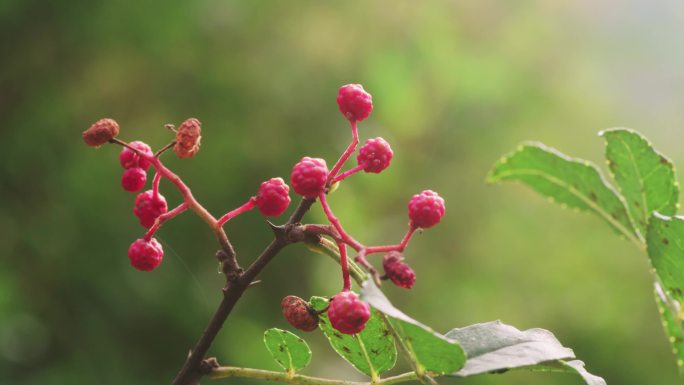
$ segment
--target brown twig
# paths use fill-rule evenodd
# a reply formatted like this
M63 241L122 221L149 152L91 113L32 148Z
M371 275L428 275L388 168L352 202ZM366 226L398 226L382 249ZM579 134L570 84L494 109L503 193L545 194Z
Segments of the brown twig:
M288 236L288 232L298 228L296 227L316 199L303 199L287 222L281 226L274 226L275 238L267 247L244 272L240 272L236 278L228 281L224 289L224 297L208 325L187 358L181 369L172 383L174 385L197 385L202 376L201 363L215 338L235 305L245 291L252 283L254 279L273 258L287 245L297 241L296 238Z

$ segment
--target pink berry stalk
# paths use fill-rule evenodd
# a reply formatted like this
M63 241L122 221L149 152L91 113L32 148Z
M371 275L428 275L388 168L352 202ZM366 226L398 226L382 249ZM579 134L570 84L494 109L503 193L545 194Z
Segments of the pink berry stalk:
M233 218L243 213L251 210L257 206L254 198L252 196L246 203L239 207L227 213L220 218L217 222L218 226L223 226L227 222Z
M188 204L188 208L192 210L211 227L214 229L218 228L217 220L195 199L189 187L182 181L180 177L164 166L159 159L153 156L145 157L149 160L160 175L170 181L177 189L183 197L184 201Z
M165 222L170 219L180 214L188 209L188 205L185 201L178 206L170 211L167 212L157 217L154 223L147 232L144 236L145 240L149 241L161 226Z
M326 193L320 193L319 198L320 202L326 216L337 232L341 241L358 251L364 248L364 247L361 243L357 241L346 232L342 226L340 220L335 216L330 207L327 201Z
M364 165L359 165L355 167L335 176L332 181L333 184L343 180L348 177L364 169Z
M333 180L337 175L337 174L351 155L356 149L358 145L359 141L357 125L357 121L350 121L352 132L352 141L336 163L335 164L329 173L327 184L330 185Z
M159 188L162 175L157 171L156 171L154 176L152 185L153 187L153 195L155 199L158 197L159 193Z
M159 174L171 182L181 194L189 209L191 210L214 230L221 245L224 250L233 250L232 246L229 241L225 233L214 216L210 213L196 200L188 186L184 183L180 177L164 166L160 159L152 155L142 153L127 143L114 138L114 142L132 150L139 155L148 160Z
M346 232L342 226L341 221L336 217L327 201L327 197L324 193L320 193L319 199L324 212L328 220L334 228L334 233L324 226L312 224L305 225L306 231L318 234L325 234L330 236L336 240L336 242L341 242L348 245L358 252L363 256L377 253L393 251L403 251L409 242L412 236L418 228L414 226L409 227L400 243L391 245L373 246L365 246L356 240Z
M366 255L377 253L380 253L394 251L402 252L405 248L418 227L414 226L410 226L408 230L400 243L395 245L373 246L365 248Z
M364 248L360 250L359 250L357 255L355 258L355 262L363 267L368 271L374 274L375 270L365 257L366 255L366 249Z

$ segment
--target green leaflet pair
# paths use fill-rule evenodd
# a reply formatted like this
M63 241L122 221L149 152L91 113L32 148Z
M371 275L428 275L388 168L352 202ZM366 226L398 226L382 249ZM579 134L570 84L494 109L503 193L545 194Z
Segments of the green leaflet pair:
M684 297L684 218L674 216L678 206L679 189L672 162L654 149L650 142L633 130L619 128L603 131L599 134L606 140L606 157L609 169L617 188L613 187L604 177L597 166L585 160L571 158L540 143L525 143L512 153L500 159L489 173L488 182L495 182L509 180L521 182L543 195L564 206L594 213L604 220L619 234L629 239L647 253L654 271L654 290L662 321L672 346L680 373L684 375L684 313L681 308Z

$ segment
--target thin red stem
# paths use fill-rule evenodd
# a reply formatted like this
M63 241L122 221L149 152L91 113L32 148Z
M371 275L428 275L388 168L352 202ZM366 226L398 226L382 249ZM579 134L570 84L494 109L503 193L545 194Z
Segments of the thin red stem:
M340 264L342 269L343 283L343 291L347 291L351 290L351 281L347 256L347 248L345 243L341 242L337 242L338 247L340 255Z
M335 183L343 180L349 176L350 176L362 170L363 170L364 166L363 165L359 165L342 173L338 175L333 178L332 183Z
M218 221L218 226L222 226L231 219L235 217L256 207L256 203L254 198L250 198L246 203L222 216Z
M357 126L357 121L350 121L352 132L352 141L336 163L329 173L327 181L328 186L333 180L344 164L354 151L355 151L359 141Z
M159 216L155 221L153 225L144 236L145 240L149 241L156 232L161 226L164 222L180 214L188 209L188 205L185 201L178 206L170 211Z
M372 265L367 261L365 257L366 255L366 248L365 248L361 250L360 250L355 258L355 262L356 262L362 266L367 269L371 269Z
M377 253L393 251L397 251L402 252L405 248L414 233L418 228L414 226L410 226L408 230L402 240L399 244L391 245L375 246L367 247L365 250L365 255Z
M222 248L229 257L232 266L239 266L236 259L236 253L225 232L222 227L218 225L216 218L203 207L194 197L189 187L182 181L180 177L164 166L159 158L143 153L132 147L127 143L118 139L114 138L110 142L124 146L130 149L140 156L148 160L155 168L158 173L163 177L167 179L176 187L183 197L184 201L188 204L188 208L194 211L196 215L202 219L215 233Z
M326 193L319 193L319 199L322 207L326 216L335 229L339 234L340 240L347 244L353 248L358 251L364 248L364 246L353 238L346 232L342 226L340 221L334 214L331 209L327 201Z
M167 168L162 164L161 160L153 156L141 153L145 158L149 160L161 176L169 180L176 187L183 197L185 202L188 204L188 208L192 209L199 217L209 224L209 226L215 229L217 225L216 219L195 199L189 187L182 181L180 177Z
M158 199L160 182L161 180L161 174L157 171L156 171L154 176L152 185L153 187L153 196L155 200Z

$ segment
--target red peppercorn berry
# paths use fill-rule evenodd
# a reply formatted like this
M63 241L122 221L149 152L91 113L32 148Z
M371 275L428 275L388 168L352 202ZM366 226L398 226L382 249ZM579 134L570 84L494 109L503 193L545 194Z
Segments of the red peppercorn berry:
M366 324L370 317L370 306L366 303L360 300L356 294L350 291L344 291L339 293L331 299L327 313L331 324L335 329L345 334L355 334L360 332L364 329Z
M436 192L429 190L425 190L420 193L413 196L408 204L409 216L412 225L421 228L428 228L438 224L445 213L445 204L444 199L439 196Z
M163 258L163 249L160 243L155 238L151 238L149 241L144 239L138 239L131 244L128 251L128 256L133 267L141 271L150 271L159 266Z
M303 157L301 161L296 164L293 168L291 176L291 185L296 193L307 198L314 198L324 190L328 175L328 169L325 160L318 158Z
M121 166L125 169L128 169L138 167L146 171L150 168L151 164L150 161L139 155L134 151L127 147L124 147L120 153L119 158ZM128 144L140 152L149 156L154 156L153 152L149 145L141 141L134 141Z
M381 136L373 139L368 139L364 145L360 148L357 160L359 166L363 166L363 171L370 173L379 173L388 167L393 157L393 152L389 144Z
M289 187L282 178L271 178L261 184L259 189L254 199L257 206L262 215L266 216L275 217L281 215L287 208L291 201L289 194Z
M370 94L366 92L360 84L348 84L341 87L338 92L337 101L340 111L348 120L360 122L369 116L373 109L372 98Z
M157 217L167 212L168 209L166 199L160 194L154 195L153 190L147 190L137 196L135 200L134 213L139 219L141 225L146 228L150 228L154 223Z
M126 191L131 192L138 192L144 187L147 180L147 175L146 171L141 168L137 167L133 167L126 170L123 174L121 182L122 186Z

